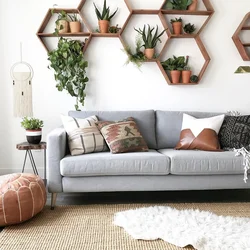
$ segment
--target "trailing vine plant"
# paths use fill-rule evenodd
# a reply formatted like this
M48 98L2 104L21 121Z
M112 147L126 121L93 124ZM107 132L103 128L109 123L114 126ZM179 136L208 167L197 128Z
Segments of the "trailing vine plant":
M85 43L81 41L68 39L61 37L58 42L57 48L48 53L48 59L50 62L49 69L54 69L54 76L57 83L56 86L59 92L65 90L73 97L77 97L76 98L75 110L79 110L79 104L84 105L85 95L86 97L85 90L86 84L89 80L86 74L86 69L88 66L88 62L84 59L83 54L83 48Z
M142 46L142 41L140 36L137 36L136 39L135 43L136 47L135 50L135 54L132 50L130 46L124 46L126 47L122 50L127 54L128 58L125 64L127 65L128 64L131 62L132 63L140 69L140 68L142 65L142 63L146 61L146 58L144 54L141 50Z

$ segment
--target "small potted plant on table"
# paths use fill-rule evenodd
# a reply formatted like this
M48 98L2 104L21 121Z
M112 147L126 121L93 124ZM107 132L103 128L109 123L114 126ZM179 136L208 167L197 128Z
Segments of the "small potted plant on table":
M148 27L147 31L146 32L146 27L144 24L143 30L134 28L141 36L144 43L142 46L146 48L145 49L144 53L146 57L146 58L151 59L154 57L155 53L155 48L158 42L161 42L160 38L166 30L163 30L159 35L158 32L158 26L156 26L156 28L154 35L153 32L155 28L155 27L151 28L149 24Z
M172 29L173 27L173 33L176 35L180 35L182 31L182 18L174 18L176 19L171 19Z
M21 125L25 130L26 128L26 137L28 142L32 144L39 144L41 141L42 137L42 133L43 121L39 119L35 118L32 118L24 117L21 123Z
M99 29L100 33L108 33L109 29L110 20L114 17L118 10L118 7L110 16L110 7L107 7L106 4L106 0L104 0L104 4L103 6L102 13L99 11L95 4L96 3L92 3L94 4L96 14L98 19Z
M180 83L180 81L181 71L184 69L185 65L185 57L183 56L178 57L174 56L172 57L174 58L169 58L165 61L161 62L161 64L163 67L165 71L170 71L171 79L172 83L175 84Z

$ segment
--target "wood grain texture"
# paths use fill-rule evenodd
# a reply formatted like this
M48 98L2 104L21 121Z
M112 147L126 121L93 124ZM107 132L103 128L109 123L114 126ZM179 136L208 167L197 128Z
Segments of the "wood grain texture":
M249 43L242 43L242 42L239 37L242 30L250 30L250 27L246 25L250 18L250 12L248 12L244 17L242 21L236 30L232 37L232 39L240 55L244 61L250 61L250 56L246 49L246 47L249 47Z

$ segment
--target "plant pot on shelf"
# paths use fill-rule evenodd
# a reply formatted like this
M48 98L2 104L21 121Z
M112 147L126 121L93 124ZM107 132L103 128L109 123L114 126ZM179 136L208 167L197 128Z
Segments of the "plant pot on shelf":
M170 71L171 76L171 80L173 84L175 84L180 83L180 79L181 71L177 70L174 70Z
M148 48L144 50L144 55L145 55L147 59L152 59L153 58L155 53L155 49L153 48Z
M109 21L105 20L100 20L98 21L99 25L99 29L100 33L108 33L109 27Z
M79 33L81 30L81 23L78 21L74 22L70 22L69 24L70 28L70 32L73 33Z
M192 0L192 4L188 6L188 10L191 11L196 11L197 7L198 0Z
M39 144L41 142L42 136L42 129L32 130L28 130L27 128L26 133L26 137L27 141L31 144Z
M59 33L68 33L69 29L69 25L68 21L64 20L58 20L56 27L57 28Z
M183 70L182 73L182 83L186 84L189 83L190 83L190 79L192 72L193 71L187 70Z
M172 25L173 29L173 33L176 35L180 35L182 31L182 22L173 22Z

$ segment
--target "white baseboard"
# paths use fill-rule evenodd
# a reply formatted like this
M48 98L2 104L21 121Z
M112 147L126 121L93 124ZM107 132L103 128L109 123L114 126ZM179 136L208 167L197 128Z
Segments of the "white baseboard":
M15 173L21 173L21 169L19 168L17 169L13 168L9 169L5 168L0 168L0 176L3 175ZM42 168L37 168L38 172L40 177L43 178L44 176L44 169ZM33 169L31 168L25 168L25 173L33 173Z

